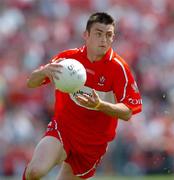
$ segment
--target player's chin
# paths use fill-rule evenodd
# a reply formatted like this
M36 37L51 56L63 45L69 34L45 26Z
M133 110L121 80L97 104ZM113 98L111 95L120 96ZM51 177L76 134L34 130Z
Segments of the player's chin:
M103 55L107 52L108 48L103 46L102 46L98 48L98 52L102 55Z
M104 56L105 55L107 51L105 50L99 50L98 53L99 56Z

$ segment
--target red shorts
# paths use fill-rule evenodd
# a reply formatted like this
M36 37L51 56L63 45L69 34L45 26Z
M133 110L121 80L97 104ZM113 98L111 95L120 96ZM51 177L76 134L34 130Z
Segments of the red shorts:
M107 148L107 143L98 145L92 145L94 144L88 145L86 143L86 141L82 141L85 143L81 144L77 143L77 134L75 137L72 133L70 137L70 135L67 135L67 133L63 131L63 128L58 127L58 124L56 120L52 120L48 125L47 130L45 134L45 136L51 136L55 137L62 143L65 150L67 154L67 158L66 158L65 162L69 163L73 171L74 175L75 175L82 178L89 178L93 176L96 170L96 168L100 161L102 157L105 153ZM78 140L80 137L79 135Z

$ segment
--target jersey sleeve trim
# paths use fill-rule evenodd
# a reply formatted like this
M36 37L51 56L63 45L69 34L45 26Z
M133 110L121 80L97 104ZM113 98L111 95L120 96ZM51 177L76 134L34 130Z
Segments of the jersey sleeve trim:
M122 97L120 101L121 102L125 99L126 95L126 91L128 83L128 78L124 65L116 58L113 59L121 66L121 67L123 71L124 76L126 81L124 87L124 89Z
M109 59L111 62L113 55L113 49L111 49L111 51Z

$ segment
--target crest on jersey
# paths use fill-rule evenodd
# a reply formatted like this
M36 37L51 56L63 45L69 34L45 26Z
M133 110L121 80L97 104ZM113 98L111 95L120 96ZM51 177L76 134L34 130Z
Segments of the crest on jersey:
M104 86L106 79L104 76L100 76L99 79L98 85L100 86Z

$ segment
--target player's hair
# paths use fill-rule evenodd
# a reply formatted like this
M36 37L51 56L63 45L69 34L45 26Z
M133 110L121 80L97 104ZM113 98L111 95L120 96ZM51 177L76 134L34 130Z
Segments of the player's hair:
M110 24L114 26L114 30L115 28L115 21L112 16L111 17L108 13L104 12L97 12L93 14L89 17L89 18L87 22L86 29L89 33L91 29L91 28L94 23L101 23L106 25L110 25Z

